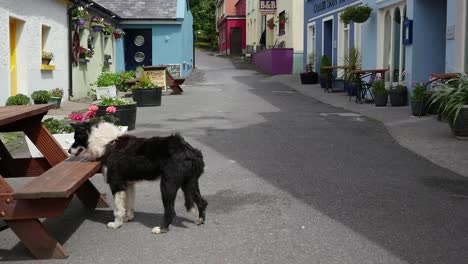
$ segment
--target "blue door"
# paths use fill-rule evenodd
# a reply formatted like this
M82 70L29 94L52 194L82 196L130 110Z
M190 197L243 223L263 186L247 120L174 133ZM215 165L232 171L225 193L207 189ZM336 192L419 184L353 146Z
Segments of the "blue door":
M324 38L323 42L324 48L323 46L324 54L325 55L327 55L329 59L333 66L333 20L328 20L323 23L324 29L323 27L324 33Z
M148 66L152 65L152 29L126 29L125 32L125 70L135 70L139 66Z

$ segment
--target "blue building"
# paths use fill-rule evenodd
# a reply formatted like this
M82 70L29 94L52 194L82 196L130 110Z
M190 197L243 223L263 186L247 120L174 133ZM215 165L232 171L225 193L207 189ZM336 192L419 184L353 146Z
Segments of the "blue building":
M115 60L116 66L116 72L127 70L133 70L138 66L161 65L170 65L170 71L174 77L186 77L190 72L193 66L193 18L189 6L188 0L131 0L127 1L117 0L96 0L95 2L104 8L111 11L118 16L119 23L119 27L123 29L126 35L116 41L116 56Z
M359 5L363 1L355 0L307 0L304 4L304 62L308 62L308 55L313 52L317 58L315 66L316 71L318 71L320 58L325 54L329 57L333 65L343 65L343 59L345 54L352 47L361 48L361 25L353 23L346 25L339 20L339 14L348 6Z
M467 0L364 0L363 3L368 5L374 9L372 17L363 25L362 36L362 49L366 51L363 55L363 68L386 68L391 69L386 77L387 83L403 83L410 84L414 81L428 81L431 73L458 72L468 72L468 43L467 24L468 4ZM404 20L412 22L412 29L404 35ZM412 39L405 44L402 40L404 36Z

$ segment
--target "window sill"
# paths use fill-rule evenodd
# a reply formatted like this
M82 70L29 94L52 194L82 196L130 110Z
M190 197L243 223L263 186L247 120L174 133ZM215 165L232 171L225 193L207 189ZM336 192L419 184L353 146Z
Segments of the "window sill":
M42 64L41 66L41 70L44 71L53 71L55 70L55 66L53 65L48 65Z

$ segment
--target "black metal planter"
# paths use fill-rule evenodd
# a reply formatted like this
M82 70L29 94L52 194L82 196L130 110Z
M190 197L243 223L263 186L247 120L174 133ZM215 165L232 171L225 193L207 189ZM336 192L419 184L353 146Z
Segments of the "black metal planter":
M375 106L380 107L386 106L388 101L388 94L374 94L374 100Z
M455 122L454 123L450 122L450 124L452 131L457 138L460 139L464 140L468 140L468 105L464 105L462 109L461 109Z
M411 109L413 116L425 116L427 112L427 106L425 101L411 101Z
M140 107L161 106L162 89L158 88L154 89L134 89L132 90L132 94L133 100L137 102L137 106Z
M117 111L115 113L111 114L120 120L116 123L118 124L116 125L127 126L129 131L135 129L136 116L137 112L137 105L135 104L131 104L127 105L115 106L115 107ZM100 117L106 115L106 110L108 106L98 106L98 111L96 112L96 116Z
M302 85L303 84L317 84L318 82L318 74L315 72L307 72L305 73L301 73L300 76Z
M403 106L407 105L407 93L390 93L390 101L392 106Z

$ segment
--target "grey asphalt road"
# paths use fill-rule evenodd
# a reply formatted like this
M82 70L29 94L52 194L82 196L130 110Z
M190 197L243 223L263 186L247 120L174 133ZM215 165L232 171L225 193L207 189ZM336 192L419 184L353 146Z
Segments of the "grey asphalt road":
M42 263L324 263L468 263L468 180L437 166L399 146L381 124L347 111L329 106L298 93L279 83L265 81L265 76L254 71L244 64L198 52L198 74L185 88L184 94L179 96L164 96L162 107L138 109L137 128L132 134L141 136L164 135L178 131L190 142L202 150L207 164L206 171L200 180L201 192L209 202L206 225L196 227L190 214L184 211L182 198L179 193L176 205L177 216L169 233L158 235L151 234L151 228L161 223L163 210L157 183L138 183L135 220L116 230L106 229L106 223L112 220L112 209L88 211L75 199L63 218L46 220L45 225L68 249L70 256L67 260L42 261ZM0 261L31 262L32 258L11 231L0 232ZM93 180L101 191L110 194L101 177L96 175Z

